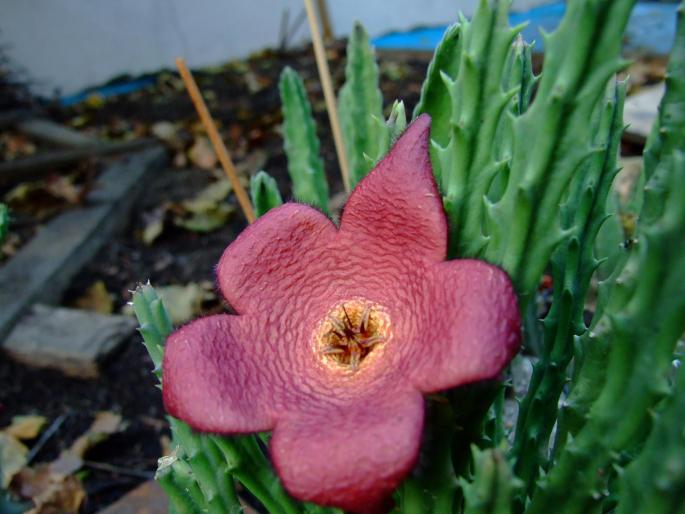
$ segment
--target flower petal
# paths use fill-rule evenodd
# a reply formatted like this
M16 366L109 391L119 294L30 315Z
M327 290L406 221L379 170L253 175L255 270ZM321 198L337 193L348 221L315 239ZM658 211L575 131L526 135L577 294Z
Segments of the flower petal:
M496 377L518 350L521 336L519 312L515 293L508 275L500 269L483 261L465 259L443 262L431 268L427 278L427 293L423 299L423 329L417 331L421 340L417 340L413 348L413 356L405 362L415 386L424 392L434 392L472 382Z
M196 430L221 433L241 433L263 431L273 429L274 423L270 398L280 390L273 376L270 362L262 360L265 353L247 346L251 342L239 316L217 315L199 319L173 332L167 339L163 364L163 396L166 409L171 415L183 420Z
M297 498L354 512L369 513L387 510L390 495L412 468L417 458L420 446L424 414L424 403L421 395L415 391L396 389L397 384L385 384L385 388L367 392L367 396L358 398L355 403L346 404L311 406L309 410L279 420L271 441L271 452L274 465L287 490Z
M441 197L433 176L429 155L429 141L430 119L427 115L422 115L411 124L385 157L379 163L355 188L345 206L341 221L340 233L353 245L374 250L371 254L380 262L387 256L391 256L393 261L398 258L410 266L423 261L440 261L445 259L447 246L447 224Z
M267 313L274 308L274 302L278 300L286 301L300 292L314 276L325 274L325 263L323 257L337 232L335 225L322 213L306 205L288 203L270 211L244 230L225 250L217 267L217 279L224 297L237 312Z

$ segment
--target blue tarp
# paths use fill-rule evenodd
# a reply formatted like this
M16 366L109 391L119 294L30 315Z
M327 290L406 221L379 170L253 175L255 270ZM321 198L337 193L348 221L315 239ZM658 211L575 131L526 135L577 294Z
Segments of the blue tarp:
M652 54L668 54L674 42L677 4L639 2L633 10L626 32L626 49L643 51ZM530 42L535 41L535 51L542 51L543 47L541 32L552 32L559 24L567 8L563 1L540 6L525 12L510 14L509 21L512 26L528 23L522 33L524 40ZM434 51L447 26L435 27L419 28L403 32L395 32L373 39L372 44L379 49L394 49Z
M64 96L60 98L60 104L66 107L80 103L84 101L92 95L99 95L103 97L109 97L134 92L148 86L156 83L156 79L152 77L146 77L144 78L102 86L98 88L89 89L73 95Z

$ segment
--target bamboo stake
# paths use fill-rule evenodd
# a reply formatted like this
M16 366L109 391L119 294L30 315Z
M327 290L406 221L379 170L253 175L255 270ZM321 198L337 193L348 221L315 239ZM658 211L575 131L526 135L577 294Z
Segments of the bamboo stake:
M323 34L324 41L328 43L333 40L333 32L327 5L326 0L317 0L317 3L316 3L322 30Z
M232 186L239 204L248 222L251 223L256 219L250 199L238 178L237 172L234 165L205 103L202 97L198 87L191 73L186 66L183 58L176 58L176 64L185 86L208 135L223 169L229 180Z
M333 89L331 77L327 62L314 8L311 0L304 0L305 7L310 27L314 51L327 109L340 169L345 190L350 192L349 167L347 157L340 127L335 95Z

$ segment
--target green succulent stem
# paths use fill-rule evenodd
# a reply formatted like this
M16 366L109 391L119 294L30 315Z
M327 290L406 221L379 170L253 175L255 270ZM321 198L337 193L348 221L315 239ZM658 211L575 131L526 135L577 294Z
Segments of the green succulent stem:
M349 38L347 49L347 62L345 72L345 82L339 93L339 105L340 123L350 170L350 184L352 188L370 171L379 155L384 154L383 145L384 128L374 120L383 120L382 104L383 100L379 85L379 73L375 58L374 50L370 43L368 34L360 23L355 23Z
M554 467L542 481L533 497L528 514L541 514L551 509L562 514L581 513L596 506L604 496L606 480L622 451L635 445L649 427L651 409L669 392L668 379L675 343L685 329L685 296L682 285L685 281L685 266L682 256L685 251L685 205L682 201L685 191L685 157L675 144L667 158L661 159L647 185L659 180L665 187L661 215L639 231L639 250L631 256L622 274L626 282L634 284L623 302L608 304L593 331L593 337L609 347L605 383L587 415L587 419L572 441L567 442ZM668 124L675 120L669 118L659 121ZM681 132L681 144L685 142L685 132Z
M259 217L274 208L280 206L283 202L276 180L264 171L260 171L251 177L250 184L250 193L256 216Z
M457 486L457 482L452 462L452 446L454 433L455 417L451 406L446 398L438 397L428 403L426 419L426 425L421 452L420 463L411 476L403 483L398 492L398 502L402 512L406 514L449 514L454 512Z
M545 37L545 64L535 99L526 112L514 120L513 128L516 135L508 182L501 199L490 206L488 214L489 240L481 256L500 265L510 273L519 292L522 308L526 305L536 288L542 274L558 244L571 235L560 226L558 207L572 178L594 151L587 136L586 126L612 75L625 64L619 58L621 37L633 5L634 0L580 0L570 4L560 26L554 34Z
M685 430L683 430L683 419L685 419L685 367L680 360L680 365L677 371L676 383L671 394L655 415L656 419L652 430L640 454L624 471L620 477L620 496L616 514L681 514L685 513L685 504L681 495L685 488Z
M3 243L7 235L9 228L9 215L8 210L6 205L0 203L0 244Z
M625 309L634 293L641 276L637 255L642 249L639 241L626 241L612 274L599 286L599 295L591 328L580 340L578 346L582 353L576 359L571 392L560 415L554 454L557 459L568 441L567 435L576 435L585 424L592 405L598 397L606 380L611 341L599 336L610 329L608 319L603 315L607 309L616 313ZM674 158L674 150L685 146L685 108L681 100L685 97L685 23L683 19L683 4L681 4L675 42L667 70L666 91L659 108L659 114L645 149L644 181L646 181L644 200L638 198L635 203L643 205L638 219L641 225L649 226L655 223L655 216L663 214L667 187L670 180L669 164Z
M447 138L438 131L432 136L435 142L434 155L437 159L446 211L450 222L450 255L477 257L487 242L487 236L483 231L485 203L484 198L494 178L502 170L496 159L494 148L501 117L518 89L503 92L503 75L511 45L520 28L508 28L508 1L500 1L492 8L487 0L481 0L471 23L460 21L459 44L449 44L449 40L444 44L460 54L453 56L459 59L458 71L453 79L446 73L441 74L450 98L449 132ZM439 140L448 141L443 147L438 144Z
M549 439L558 415L557 404L568 378L566 370L574 355L574 339L585 332L586 326L583 318L587 293L593 272L600 263L594 256L595 239L606 217L607 200L617 169L617 159L623 127L623 103L625 96L625 83L611 86L609 97L600 104L594 145L598 151L587 161L583 170L574 178L569 196L562 211L564 229L574 229L574 235L559 246L552 259L554 294L551 310L544 320L544 343L542 355L535 365L527 393L520 405L515 437L511 452L515 473L525 484L524 493L531 494L540 469L548 469Z
M292 180L293 194L296 200L315 206L324 212L328 212L329 189L324 169L323 161L320 156L320 146L310 104L303 81L292 68L286 67L281 74L279 85L284 120L283 125L284 147L288 163L288 172Z
M451 127L450 123L452 101L447 83L456 79L459 69L462 39L461 35L462 27L461 22L448 27L437 47L428 68L426 78L423 83L420 98L413 113L414 118L425 113L431 116L431 158L433 170L438 186L442 185L442 173L439 149L447 146L451 138Z
M233 474L264 506L272 514L297 514L302 512L302 507L286 493L272 469L270 463L261 450L254 436L241 436L232 438L216 437L214 440L227 461Z
M192 482L187 486L182 485L183 480L178 478L183 475L175 470L173 464L158 468L155 479L160 485L168 497L170 502L170 509L172 509L178 514L200 514L205 512L204 504L204 500L196 482Z
M513 493L520 486L519 482L513 474L501 449L497 448L482 450L475 446L472 448L474 467L474 473L471 481L461 480L461 484L464 491L465 505L464 514L510 514L512 510Z

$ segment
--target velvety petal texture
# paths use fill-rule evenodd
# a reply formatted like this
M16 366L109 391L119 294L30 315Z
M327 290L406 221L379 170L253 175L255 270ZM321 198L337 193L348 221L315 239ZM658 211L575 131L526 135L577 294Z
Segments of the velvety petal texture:
M423 296L421 336L413 346L412 382L423 392L434 392L481 380L495 378L517 352L520 344L520 321L516 297L512 284L507 274L497 267L479 260L464 259L444 262L432 267L426 275L425 295Z
M430 164L428 150L430 119L424 114L412 123L383 160L357 186L346 203L339 230L326 216L309 206L289 203L270 211L246 229L225 251L216 270L220 291L238 315L220 315L199 319L177 330L167 340L163 369L163 395L167 410L200 431L233 434L273 430L270 449L273 463L287 490L296 498L357 512L384 512L392 492L413 467L419 454L424 412L423 394L497 376L517 351L520 343L520 321L515 294L508 276L497 267L477 260L446 261L447 222Z
M345 205L340 226L340 235L361 247L373 248L376 255L393 259L399 257L406 263L413 265L417 262L437 262L445 259L447 248L447 224L440 194L433 176L429 155L430 118L424 114L412 123L388 154L356 187Z
M423 397L416 391L387 389L372 395L361 396L354 404L344 406L330 405L318 409L314 408L285 417L279 421L271 439L271 451L274 465L286 488L296 497L319 504L336 506L352 512L377 512L385 510L388 497L414 465L418 456L424 413Z

